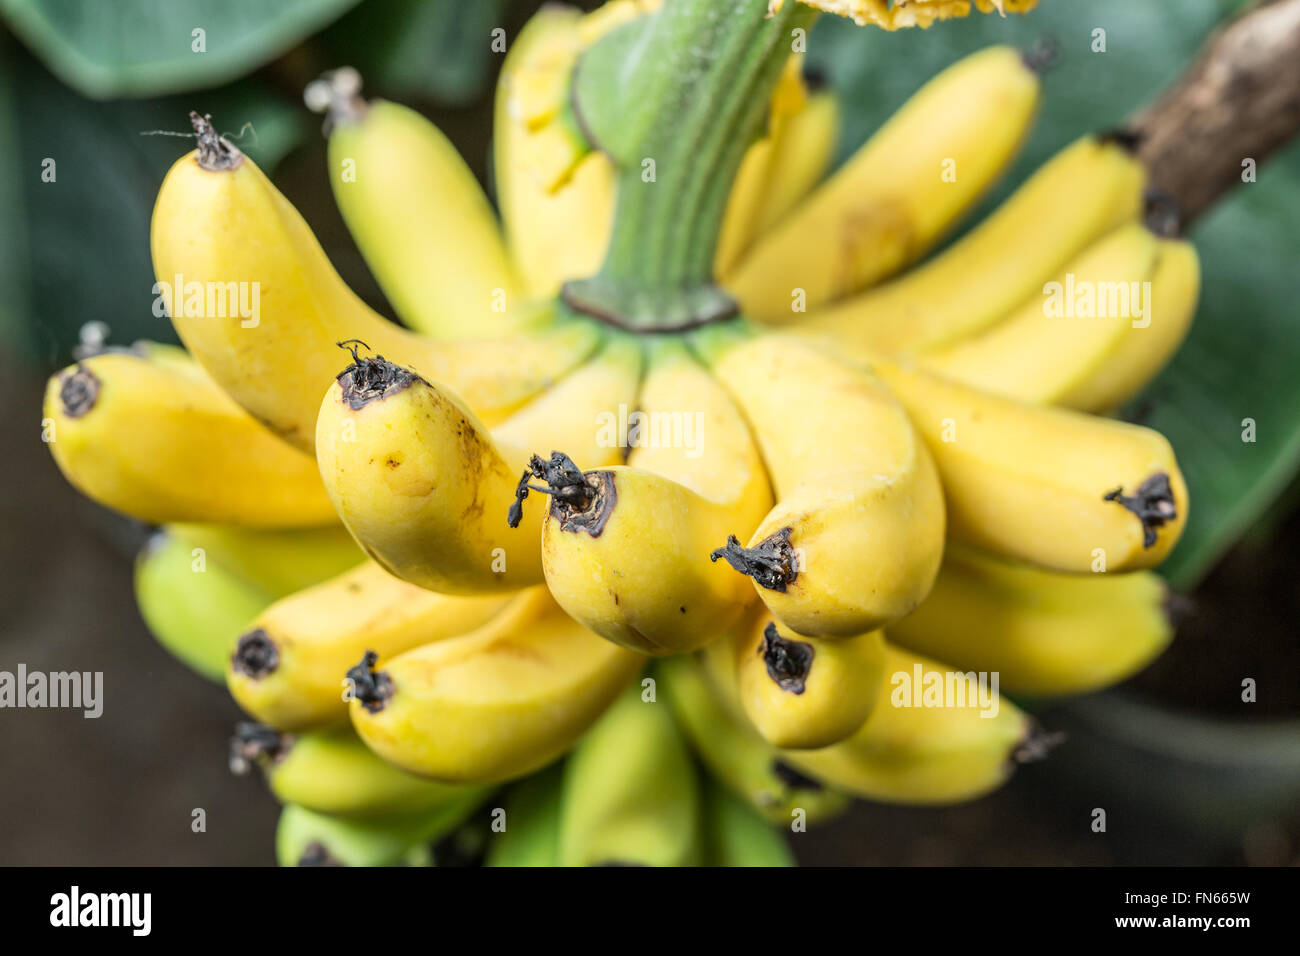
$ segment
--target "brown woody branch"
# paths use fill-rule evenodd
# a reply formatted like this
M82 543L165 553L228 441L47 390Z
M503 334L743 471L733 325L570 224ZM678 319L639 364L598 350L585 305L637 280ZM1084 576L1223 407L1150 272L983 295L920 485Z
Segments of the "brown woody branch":
M1300 0L1264 0L1215 33L1183 77L1152 105L1133 118L1127 128L1138 136L1138 154L1148 169L1151 187L1174 199L1183 227L1243 179L1243 161L1250 158L1259 164L1300 130Z

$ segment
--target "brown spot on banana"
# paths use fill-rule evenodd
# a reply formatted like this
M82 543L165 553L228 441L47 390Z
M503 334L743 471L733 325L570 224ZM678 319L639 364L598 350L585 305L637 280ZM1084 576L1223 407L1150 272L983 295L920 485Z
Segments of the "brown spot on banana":
M88 368L79 364L76 369L64 374L60 381L60 400L64 414L69 418L81 418L94 408L103 384Z

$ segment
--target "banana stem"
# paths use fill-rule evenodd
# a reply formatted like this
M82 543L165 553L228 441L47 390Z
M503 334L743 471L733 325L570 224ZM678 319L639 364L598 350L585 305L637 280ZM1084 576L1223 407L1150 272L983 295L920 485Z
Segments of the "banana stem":
M574 81L573 111L588 138L613 158L618 170L618 201L606 261L595 277L566 284L563 297L571 307L615 325L640 331L682 331L735 316L736 304L713 283L713 260L728 196L746 149L760 136L770 96L791 53L793 30L809 28L817 13L804 4L785 4L780 12L769 16L767 0L666 0L660 11L611 34L584 54Z

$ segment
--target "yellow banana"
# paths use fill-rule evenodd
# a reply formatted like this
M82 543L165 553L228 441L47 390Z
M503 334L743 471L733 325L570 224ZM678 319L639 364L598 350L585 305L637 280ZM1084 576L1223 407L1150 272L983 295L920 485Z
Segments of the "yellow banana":
M319 470L341 519L370 555L393 574L422 587L451 594L511 591L542 581L540 512L529 510L523 528L511 529L506 518L531 444L580 436L583 450L596 446L599 434L594 410L593 400L631 401L640 371L640 351L616 339L593 360L493 433L464 405L432 383L381 359L357 359L325 396L316 427ZM599 452L602 458L620 453L616 444Z
M930 260L888 283L812 314L796 329L802 334L828 334L840 346L857 353L874 350L909 353L940 347L987 328L1037 292L1074 255L1122 223L1136 219L1141 212L1146 170L1120 139L1086 135L1050 159L977 227Z
M392 658L379 671L353 670L358 692L350 707L353 724L364 741L382 757L414 773L452 782L489 782L517 778L549 763L569 748L642 667L644 657L600 639L567 616L541 587L521 594L513 605L477 631L457 639L429 644Z
M771 333L739 338L720 333L696 341L751 423L778 499L743 549L736 537L713 553L754 578L759 595L774 615L798 634L810 636L849 636L869 632L911 611L926 595L941 561L944 531L943 496L932 460L901 407L878 380L861 369L842 362L807 341Z
M373 650L382 660L417 646L476 630L504 607L509 598L497 596L458 597L431 592L397 579L370 561L351 571L280 600L261 613L244 630L226 664L226 679L230 692L240 706L259 721L283 730L297 730L346 719L345 675L366 650Z
M252 419L197 367L173 353L161 362L154 357L157 345L144 352L112 351L89 358L50 377L43 411L53 456L70 483L95 501L153 524L177 521L226 522L251 527L276 528L330 524L336 520L312 459L279 439Z
M1182 531L1188 514L1188 492L1167 439L1150 429L1057 408L1030 405L972 389L909 366L877 360L873 367L904 405L935 458L946 497L949 530L956 539L1014 559L1061 571L1131 571L1156 566L1169 553Z
M907 0L901 3L890 0L799 0L819 9L852 19L860 26L871 24L887 31L917 27L925 29L940 21L968 16L972 5L971 0ZM1023 13L1033 9L1039 0L974 0L974 6L979 12L987 14L996 11L1003 17L1007 12ZM769 9L774 12L780 10L786 0L769 0Z
M888 646L879 706L851 739L818 751L789 751L784 755L791 764L855 795L880 802L922 805L954 803L978 797L1004 783L1018 762L1040 757L1050 741L1025 714L986 685L984 700L975 677L953 672L946 666Z
M1101 412L1110 412L1136 395L1161 371L1186 337L1196 312L1200 283L1200 266L1195 247L1187 240L1160 240L1148 303L1149 326L1126 329L1118 348L1109 355L1106 361L1094 367L1087 380L1077 385L1070 394L1070 404L1082 410Z
M1165 610L1169 595L1162 581L1153 573L1064 575L1007 563L972 550L950 545L932 593L914 613L892 625L889 640L919 653L938 657L963 669L983 669L999 673L1001 685L1006 691L1037 695L1079 694L1103 688L1129 677L1161 653L1174 635Z
M712 775L773 823L789 826L800 814L810 823L834 817L846 809L848 802L846 795L792 769L746 720L734 713L706 673L702 661L683 655L660 660L656 673L660 689L674 709L674 714L701 760ZM708 651L709 656L731 657ZM734 676L730 680L734 692Z
M314 812L349 817L379 817L432 811L476 796L479 801L487 796L487 789L445 784L413 776L379 758L358 739L349 725L297 735L286 735L262 724L240 723L231 741L231 768L240 773L252 762L261 766L271 791L281 803L301 806Z
M600 337L588 323L553 322L549 312L537 312L535 333L510 339L436 342L400 328L368 309L335 273L303 218L248 159L220 140L228 158L221 160L213 143L177 161L164 180L154 209L151 246L161 296L184 343L219 384L258 419L287 440L310 452L321 398L345 362L336 344L353 339L453 391L483 419L497 422L588 356Z
M808 95L806 103L798 113L788 117L775 134L764 190L754 228L755 235L762 236L773 230L820 181L830 166L839 134L840 114L838 99L831 90L817 90Z
M413 109L381 100L368 104L354 96L336 96L329 140L330 179L338 206L359 248L398 315L414 329L447 340L507 334L521 311L508 311L518 291L494 211L456 149L436 127Z
M169 533L159 533L142 550L135 564L135 593L141 617L159 643L188 667L210 680L220 682L237 637L256 615L274 600L274 596L215 560L198 563L190 543Z
M994 46L967 57L929 81L854 156L774 231L763 238L724 281L749 317L772 322L791 321L796 304L811 309L865 287L917 259L977 200L1015 154L1036 111L1040 90L1038 77L1015 49Z
M564 790L561 814L559 863L563 866L623 865L686 866L702 864L700 818L702 809L698 782L688 747L678 732L667 703L643 700L640 686L634 685L624 692L576 744L564 766Z
M615 643L650 654L678 653L704 645L734 621L752 598L752 589L743 579L708 560L709 551L732 530L752 531L772 503L764 467L744 421L725 390L680 344L664 342L653 347L650 367L634 412L608 410L607 418L627 417L629 424L630 466L580 472L562 453L548 462L534 457L528 473L549 482L552 496L542 528L542 559L548 586L560 605L579 622Z
M851 736L877 707L877 695L884 663L884 638L880 631L834 640L811 638L791 632L764 614L754 616L749 627L742 627L707 648L705 653L716 659L711 670L727 688L755 728L775 748L812 749L825 747Z
M1152 312L1148 293L1157 255L1157 240L1143 224L1135 222L1120 227L1072 260L1062 273L986 332L921 357L919 364L948 378L992 393L1027 402L1079 408L1079 393L1132 335L1141 338Z
M200 548L205 556L215 560L225 568L250 581L277 599L307 588L340 574L360 564L366 558L341 524L305 529L283 530L244 529L228 525L184 523L174 523L167 526L168 534L184 541L189 548Z

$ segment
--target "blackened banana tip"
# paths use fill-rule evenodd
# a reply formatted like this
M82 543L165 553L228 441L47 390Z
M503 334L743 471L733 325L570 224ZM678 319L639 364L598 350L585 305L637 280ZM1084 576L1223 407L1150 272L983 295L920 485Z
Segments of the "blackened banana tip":
M64 375L60 383L60 400L64 414L69 418L81 418L94 408L102 387L100 380L85 366L78 365L76 369Z

